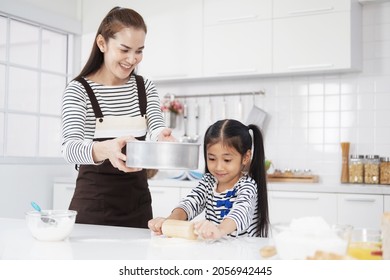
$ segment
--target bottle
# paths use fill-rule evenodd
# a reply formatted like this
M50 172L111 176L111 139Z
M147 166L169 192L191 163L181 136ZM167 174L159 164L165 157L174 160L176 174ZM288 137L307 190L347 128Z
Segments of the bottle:
M382 255L384 260L390 260L390 212L384 212L382 218L381 224L382 238L382 247L383 255Z
M381 158L380 159L380 184L390 184L390 157L383 157Z
M364 175L364 156L362 155L352 155L350 156L349 167L349 182L352 183L363 183Z
M379 184L379 170L380 160L378 155L366 155L366 159L364 163L364 183L369 184Z

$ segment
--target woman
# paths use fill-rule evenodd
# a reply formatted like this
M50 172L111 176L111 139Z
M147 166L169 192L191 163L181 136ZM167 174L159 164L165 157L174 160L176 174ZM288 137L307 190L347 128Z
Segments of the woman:
M69 162L79 165L79 172L76 184L76 189L69 208L78 212L76 222L81 223L147 228L147 220L152 219L151 198L147 183L146 170L126 166L125 144L129 140L144 140L148 131L152 141L174 141L170 129L165 127L160 107L159 96L152 82L133 73L143 57L144 43L147 29L143 19L136 11L125 8L115 7L105 16L98 29L89 59L79 75L69 83L65 90L63 98L62 118L63 126L62 131L63 137L62 150L64 158Z

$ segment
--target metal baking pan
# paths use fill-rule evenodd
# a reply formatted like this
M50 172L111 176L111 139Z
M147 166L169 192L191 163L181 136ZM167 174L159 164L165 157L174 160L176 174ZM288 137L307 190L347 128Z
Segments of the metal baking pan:
M126 156L127 154L126 166L133 167L155 169L198 169L200 144L196 143L168 142L133 141L128 141L126 145Z

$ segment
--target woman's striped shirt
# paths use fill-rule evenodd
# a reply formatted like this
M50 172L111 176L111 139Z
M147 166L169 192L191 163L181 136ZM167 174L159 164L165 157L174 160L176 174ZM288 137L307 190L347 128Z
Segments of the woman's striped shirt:
M234 186L232 189L220 193L216 192L217 186L217 181L210 173L206 173L198 184L187 197L182 200L177 207L183 209L186 213L189 221L193 219L205 210L205 219L211 221L216 224L220 224L224 218L230 218L236 223L236 230L229 235L233 237L240 236L247 236L251 237L256 236L258 217L257 183L248 175L243 175Z
M81 164L94 164L92 156L92 150L96 119L92 106L85 88L78 81L71 81L64 91L62 107L62 153L66 161L70 163ZM92 89L101 108L103 116L126 116L133 117L141 115L139 104L137 86L135 78L133 74L126 84L117 86L105 86L86 79ZM147 79L144 79L147 102L147 108L146 112L148 131L150 137L152 141L156 141L160 132L164 127L164 123L160 107L160 101L159 96L153 83Z

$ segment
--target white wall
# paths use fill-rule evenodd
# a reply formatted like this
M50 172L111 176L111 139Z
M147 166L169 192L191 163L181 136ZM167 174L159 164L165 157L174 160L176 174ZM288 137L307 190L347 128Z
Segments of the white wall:
M341 163L340 141L351 141L351 153L370 154L377 154L390 157L390 4L388 1L363 6L363 70L358 73L327 75L288 76L268 78L219 80L215 81L197 81L169 83L165 82L155 82L162 97L165 93L184 94L200 94L265 90L266 96L256 97L255 103L269 113L270 121L265 131L266 149L267 157L272 160L277 168L303 169L308 168L320 176L322 181L330 185L339 182ZM86 7L92 5L93 0L83 0L84 38L88 51L101 18L115 5L121 5L137 9L137 1L107 1L97 7L95 12L87 11ZM238 97L225 99L232 104L227 110L227 117L237 118L236 109ZM201 112L201 128L203 132L210 122L206 111ZM253 103L253 97L243 97L245 112L248 113ZM215 99L215 121L218 117L222 101ZM143 15L147 24L149 13L140 8L139 12ZM179 137L184 133L181 124L174 134ZM193 135L195 124L191 121L189 130ZM157 62L155 67L165 67ZM198 101L208 102L207 98Z
M2 159L0 162L0 217L23 218L25 211L31 210L30 201L34 200L44 208L52 208L52 193L54 178L74 176L75 173L73 165L66 164L64 160L47 160L41 159L38 161L30 160L30 163L25 159L19 160L15 158L11 160L6 160ZM46 0L2 0L0 3L0 12L48 25L58 28L80 34L81 30L80 18L81 18L80 0L58 0L54 1ZM30 141L27 134L25 141Z

